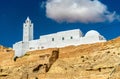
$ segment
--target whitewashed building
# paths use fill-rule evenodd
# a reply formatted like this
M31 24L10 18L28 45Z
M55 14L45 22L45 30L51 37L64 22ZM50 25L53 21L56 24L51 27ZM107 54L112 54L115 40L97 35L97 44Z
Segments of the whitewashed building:
M33 33L33 24L29 18L28 16L24 24L23 25L23 40L14 44L13 43L13 48L15 51L15 56L19 56L18 57L23 55L28 51L36 50L40 50L50 48L58 48L67 46L71 45L75 45L75 46L77 45L86 44L100 42L105 42L106 40L105 38L96 31L95 30L91 30L86 33L85 36L83 36L82 31L79 29L78 29L63 31L51 34L40 36L40 38L35 40L32 38L34 38Z

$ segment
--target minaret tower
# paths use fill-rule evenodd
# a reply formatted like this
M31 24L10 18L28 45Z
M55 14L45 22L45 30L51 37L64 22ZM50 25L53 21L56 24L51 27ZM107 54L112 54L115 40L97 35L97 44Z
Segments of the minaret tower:
M33 23L31 23L31 21L29 17L28 16L24 24L23 25L23 42L27 42L33 40Z

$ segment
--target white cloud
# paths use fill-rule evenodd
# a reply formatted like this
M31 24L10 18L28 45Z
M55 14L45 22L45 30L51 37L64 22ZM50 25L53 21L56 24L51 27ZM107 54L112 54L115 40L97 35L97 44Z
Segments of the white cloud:
M111 22L115 20L120 18L115 12L112 13L107 10L107 6L101 3L100 1L96 0L48 0L46 3L46 15L47 17L52 19L58 22L76 22L89 23L93 23L100 22L109 21Z

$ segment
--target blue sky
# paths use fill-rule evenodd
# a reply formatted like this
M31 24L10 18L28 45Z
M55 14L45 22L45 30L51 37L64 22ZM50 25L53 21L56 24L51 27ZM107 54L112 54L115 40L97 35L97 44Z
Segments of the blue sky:
M108 40L115 38L119 36L120 36L120 23L119 18L120 12L119 7L120 7L119 3L120 1L118 0L85 0L87 1L82 3L81 4L82 0L74 0L72 1L74 2L69 2L72 0L67 0L64 2L62 2L66 0L49 0L50 1L44 0L0 0L0 44L5 46L8 47L12 47L12 43L13 44L18 41L22 40L22 35L23 23L26 19L28 15L34 24L34 37L35 39L39 38L40 35L43 35L53 33L60 31L66 30L77 29L81 29L84 35L87 31L88 31L92 29L97 30L101 34ZM82 4L83 4L82 8L83 7L90 9L88 11L85 15L87 17L80 16L73 11L81 11L81 8L80 8ZM76 2L73 1L77 1L79 2L73 6L72 7L73 8L74 8L78 10L73 10L72 15L69 13L69 11L67 12L64 11L69 9L65 7L71 7L72 6L70 5ZM93 3L89 4L90 1L96 1L100 3L100 5L99 7L92 6L95 4L92 2ZM112 21L111 22L111 18L106 18L107 15L111 15L110 16L114 15L114 17L112 17ZM88 5L94 7L92 8L88 8ZM58 13L57 13L61 8L62 6L62 10ZM53 1L57 1L58 3L58 5L56 5L57 3ZM60 14L61 13L65 14L64 15L64 16ZM104 10L104 7L108 8ZM73 18L77 16L79 17L77 18ZM100 11L101 11L101 13L97 13ZM103 12L107 11L107 13L105 13ZM98 15L93 15L91 14L96 14ZM85 7L84 3L85 4L87 5ZM76 8L76 6L79 7L79 8ZM52 8L48 7L51 6ZM68 5L68 6L66 5L67 3ZM70 12L71 10L71 8L70 8ZM86 17L87 19L87 20L85 19ZM89 21L88 19L89 16ZM52 3L52 7L51 5ZM70 18L69 16L70 14ZM87 16L88 14L88 18Z

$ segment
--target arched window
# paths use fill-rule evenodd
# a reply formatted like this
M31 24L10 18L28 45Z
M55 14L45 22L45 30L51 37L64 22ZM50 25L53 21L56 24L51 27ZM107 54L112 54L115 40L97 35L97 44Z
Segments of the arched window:
M72 35L70 38L71 39L73 39Z
M54 41L54 38L52 38L52 41Z
M99 36L99 40L103 40L103 37L101 36Z
M62 40L64 40L64 37L62 37Z
M44 49L44 46L41 46L41 49Z
M26 22L28 23L30 21L27 20Z

